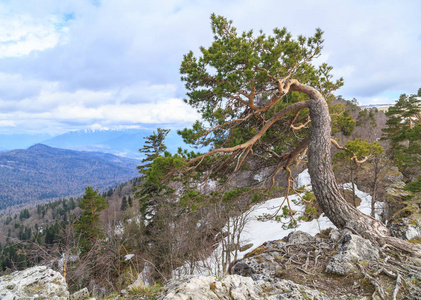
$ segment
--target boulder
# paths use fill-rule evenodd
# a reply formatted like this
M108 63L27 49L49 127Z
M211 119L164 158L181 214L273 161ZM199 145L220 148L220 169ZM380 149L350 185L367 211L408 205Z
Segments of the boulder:
M340 232L336 229L334 229L330 231L329 235L329 239L335 242L339 241L340 237Z
M213 277L206 276L190 277L185 277L179 280L173 280L168 283L159 299L162 300L186 300L190 299L201 300L218 300L222 299L231 300L249 300L266 299L270 300L285 299L289 299L302 300L306 299L323 300L328 300L328 297L317 291L295 283L288 280L280 280L274 283L269 283L263 280L255 281L249 277L245 277L236 275L228 275L219 280Z
M288 243L293 244L297 244L311 242L317 239L308 233L301 231L294 231L296 232L291 232L287 237L286 239Z
M88 299L90 295L88 290L86 287L82 289L70 295L70 296L69 300L83 300Z
M256 286L251 278L239 276L240 275L229 275L220 280L217 280L213 277L206 276L190 277L183 277L182 279L170 281L166 286L161 297L158 299L163 300L175 300L194 299L198 300L239 299L249 300L256 299L260 299L261 290Z
M397 219L391 222L390 226L389 224L389 229L392 235L401 239L406 240L417 239L421 239L421 223L419 219L414 217L415 216L411 216L409 217Z
M67 284L63 276L58 272L44 266L37 266L21 271L17 271L5 276L0 277L0 299L6 300L11 299L42 299L67 300L69 297L69 293L67 288Z
M379 259L379 251L376 247L372 245L370 241L363 238L357 235L349 233L344 233L342 237L338 243L338 253L332 256L328 263L326 268L326 272L331 274L344 275L356 269L354 262L359 260L366 261L373 261Z

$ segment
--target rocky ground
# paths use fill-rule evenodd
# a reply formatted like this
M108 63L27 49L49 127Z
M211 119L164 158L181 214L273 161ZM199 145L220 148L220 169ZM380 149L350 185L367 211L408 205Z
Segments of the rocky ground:
M187 276L177 280L171 280L161 289L155 289L133 286L119 294L110 295L107 299L159 299L163 300L202 299L245 299L313 299L317 300L338 299L421 299L421 260L406 255L400 251L386 246L380 248L373 245L370 241L346 231L342 232L334 230L324 233L324 236L314 237L306 233L297 231L280 240L266 242L241 260L232 264L229 275L219 278L208 276ZM69 295L65 281L60 274L45 267L35 267L24 271L16 272L0 278L0 299L68 299ZM89 294L86 289L70 296L70 299L86 299Z
M181 278L169 280L164 286L145 286L138 282L117 293L110 295L103 299L159 299L163 300L176 299L227 299L231 300L252 299L313 299L317 300L334 299L421 299L421 259L413 257L386 244L381 247L347 230L340 232L329 228L314 236L304 232L296 231L281 239L266 242L261 245L230 266L229 274L220 278L213 276L185 276ZM89 299L89 293L86 288L74 294L70 295L65 281L61 274L43 266L39 266L0 277L0 299ZM391 176L386 192L385 207L389 217L388 227L393 235L414 243L421 243L421 201L418 196L409 199L402 189L404 184L399 176Z

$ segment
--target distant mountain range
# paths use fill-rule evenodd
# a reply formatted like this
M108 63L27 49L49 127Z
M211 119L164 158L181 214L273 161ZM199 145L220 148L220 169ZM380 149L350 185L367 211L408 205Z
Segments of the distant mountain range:
M94 151L106 153L137 159L141 159L143 156L138 150L143 147L145 140L144 138L152 134L154 130L150 129L124 129L122 130L90 130L72 131L53 137L46 135L10 135L0 134L0 151L5 151L15 149L25 149L37 143L41 143L53 147L82 151ZM177 135L176 130L171 130L167 137L165 142L170 152L175 153L179 147L189 148L183 141L181 137Z
M0 209L19 204L24 204L38 200L83 194L85 186L90 186L103 190L127 181L139 175L135 167L141 163L137 160L96 152L89 152L60 149L41 144L37 144L25 150L16 150L0 153Z

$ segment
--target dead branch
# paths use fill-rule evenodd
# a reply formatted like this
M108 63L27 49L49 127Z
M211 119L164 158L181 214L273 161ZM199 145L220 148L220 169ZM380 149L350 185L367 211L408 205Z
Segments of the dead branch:
M397 276L397 278L395 288L393 294L393 300L396 300L397 299L397 295L399 290L399 286L401 283L401 277L399 273Z
M364 269L360 262L357 262L357 266L358 266L365 279L366 279L375 287L375 291L373 292L372 299L375 299L375 295L376 293L379 295L380 299L385 299L385 295L384 291L379 282L369 275Z

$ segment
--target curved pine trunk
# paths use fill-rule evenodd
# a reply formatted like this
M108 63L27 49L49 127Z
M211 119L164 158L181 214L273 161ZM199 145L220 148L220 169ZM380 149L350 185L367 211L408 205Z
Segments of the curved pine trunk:
M309 86L296 82L291 86L291 90L300 91L305 93L310 96L310 100L308 100L311 122L309 137L308 152L308 168L314 193L321 208L326 215L336 227L343 229L347 228L374 242L381 244L387 243L421 257L421 247L390 236L389 230L383 224L371 217L364 214L345 200L339 190L333 171L331 163L331 121L328 106L323 96L315 89Z

